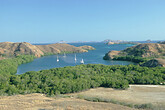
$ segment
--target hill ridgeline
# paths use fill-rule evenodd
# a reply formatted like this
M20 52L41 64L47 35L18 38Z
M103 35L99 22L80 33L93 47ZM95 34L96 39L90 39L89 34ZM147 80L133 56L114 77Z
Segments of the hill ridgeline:
M86 46L76 47L72 45L66 44L61 44L59 43L55 44L41 45L33 45L29 43L25 42L16 43L10 42L1 42L0 45L0 54L1 58L0 59L3 59L5 57L10 57L20 55L33 55L37 57L40 57L45 55L54 54L67 53L75 53L88 52L88 50L92 50L96 49L90 46Z

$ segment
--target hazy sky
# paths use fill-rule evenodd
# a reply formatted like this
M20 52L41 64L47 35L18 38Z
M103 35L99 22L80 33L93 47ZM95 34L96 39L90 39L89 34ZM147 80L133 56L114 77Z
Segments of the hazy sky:
M101 41L105 39L120 40L145 40L149 39L154 40L165 40L165 0L0 0L0 42L6 41L17 42L22 42L24 41L33 43L36 42L57 42L61 40L70 41Z

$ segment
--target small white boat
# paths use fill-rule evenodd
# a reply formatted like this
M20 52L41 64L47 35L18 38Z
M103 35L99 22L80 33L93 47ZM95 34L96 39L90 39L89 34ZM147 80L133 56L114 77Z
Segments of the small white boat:
M84 60L83 59L79 62L82 64L84 64Z
M57 54L57 62L59 62L59 59Z
M75 59L73 60L77 61L76 57L76 53L75 55Z

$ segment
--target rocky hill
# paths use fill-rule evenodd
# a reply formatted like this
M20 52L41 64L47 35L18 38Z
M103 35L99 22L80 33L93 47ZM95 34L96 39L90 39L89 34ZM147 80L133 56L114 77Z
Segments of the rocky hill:
M4 42L0 43L0 54L7 57L14 56L18 56L16 55L22 54L35 55L37 57L41 57L39 56L44 55L43 51L42 51L36 47L36 46L26 42L17 43L7 42Z
M34 45L37 47L42 51L45 53L53 53L54 54L66 52L73 52L77 53L84 52L88 52L88 51L79 47L76 47L72 45L66 44L57 43L57 44L42 45Z
M136 46L130 47L122 51L120 51L129 55L137 56L144 57L152 57L165 56L165 46L164 44L150 43L146 43L144 44L140 44Z
M140 60L143 58L153 59L154 58L160 58L159 61L157 59L158 66L159 64L161 65L163 66L162 63L160 64L160 62L165 62L164 61L162 58L165 58L165 44L151 43L144 43L146 44L141 44L127 48L127 49L120 51L110 51L107 53L105 55L103 59L106 60L114 59L115 57L119 57L118 58L130 61L132 61L132 57L133 58L135 59L135 57L137 62L137 58L140 58Z
M118 55L120 56L124 56L128 55L135 56L144 57L142 58L147 57L158 57L160 56L165 57L165 44L149 43L144 43L146 44L141 44L127 48L127 49L120 51L111 51L109 52L104 56L108 59L113 59L113 57Z
M56 43L58 44L41 45L33 45L29 43L25 42L16 43L10 42L1 42L0 45L0 59L3 59L4 57L8 57L20 55L24 54L25 55L35 55L37 57L41 57L42 55L53 54L64 53L62 52L71 53L88 52L89 47L87 47L85 46L84 48L80 47L76 47L72 45L66 44L62 44Z

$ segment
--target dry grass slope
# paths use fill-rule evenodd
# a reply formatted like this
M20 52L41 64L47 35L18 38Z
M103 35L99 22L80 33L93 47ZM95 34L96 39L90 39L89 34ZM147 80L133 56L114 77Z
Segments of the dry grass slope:
M47 97L42 94L37 94L33 93L35 94L20 95L12 96L8 96L0 97L0 110L137 110L131 108L119 105L109 103L95 102L91 102L80 99L72 98L55 98Z
M81 99L77 99L77 97L81 95L87 97L97 97L107 99L113 99L122 102L135 104L139 104L150 103L157 107L152 109L159 110L164 110L165 108L165 86L151 85L130 85L130 88L126 90L117 90L110 88L98 88L92 89L82 92L70 94L63 95L58 97L46 97L45 95L41 94L36 94L38 93L24 95L6 96L1 96L0 99L0 110L136 110L138 109L131 108L129 107L116 104L101 102L96 102L88 101Z
M0 59L4 59L4 57L11 57L19 55L33 55L37 57L41 57L43 55L57 54L65 52L68 53L73 53L88 52L88 50L93 50L94 48L90 46L75 47L75 46L67 44L62 44L56 43L58 44L41 45L33 45L29 43L25 42L16 43L8 42L1 42L0 45Z

